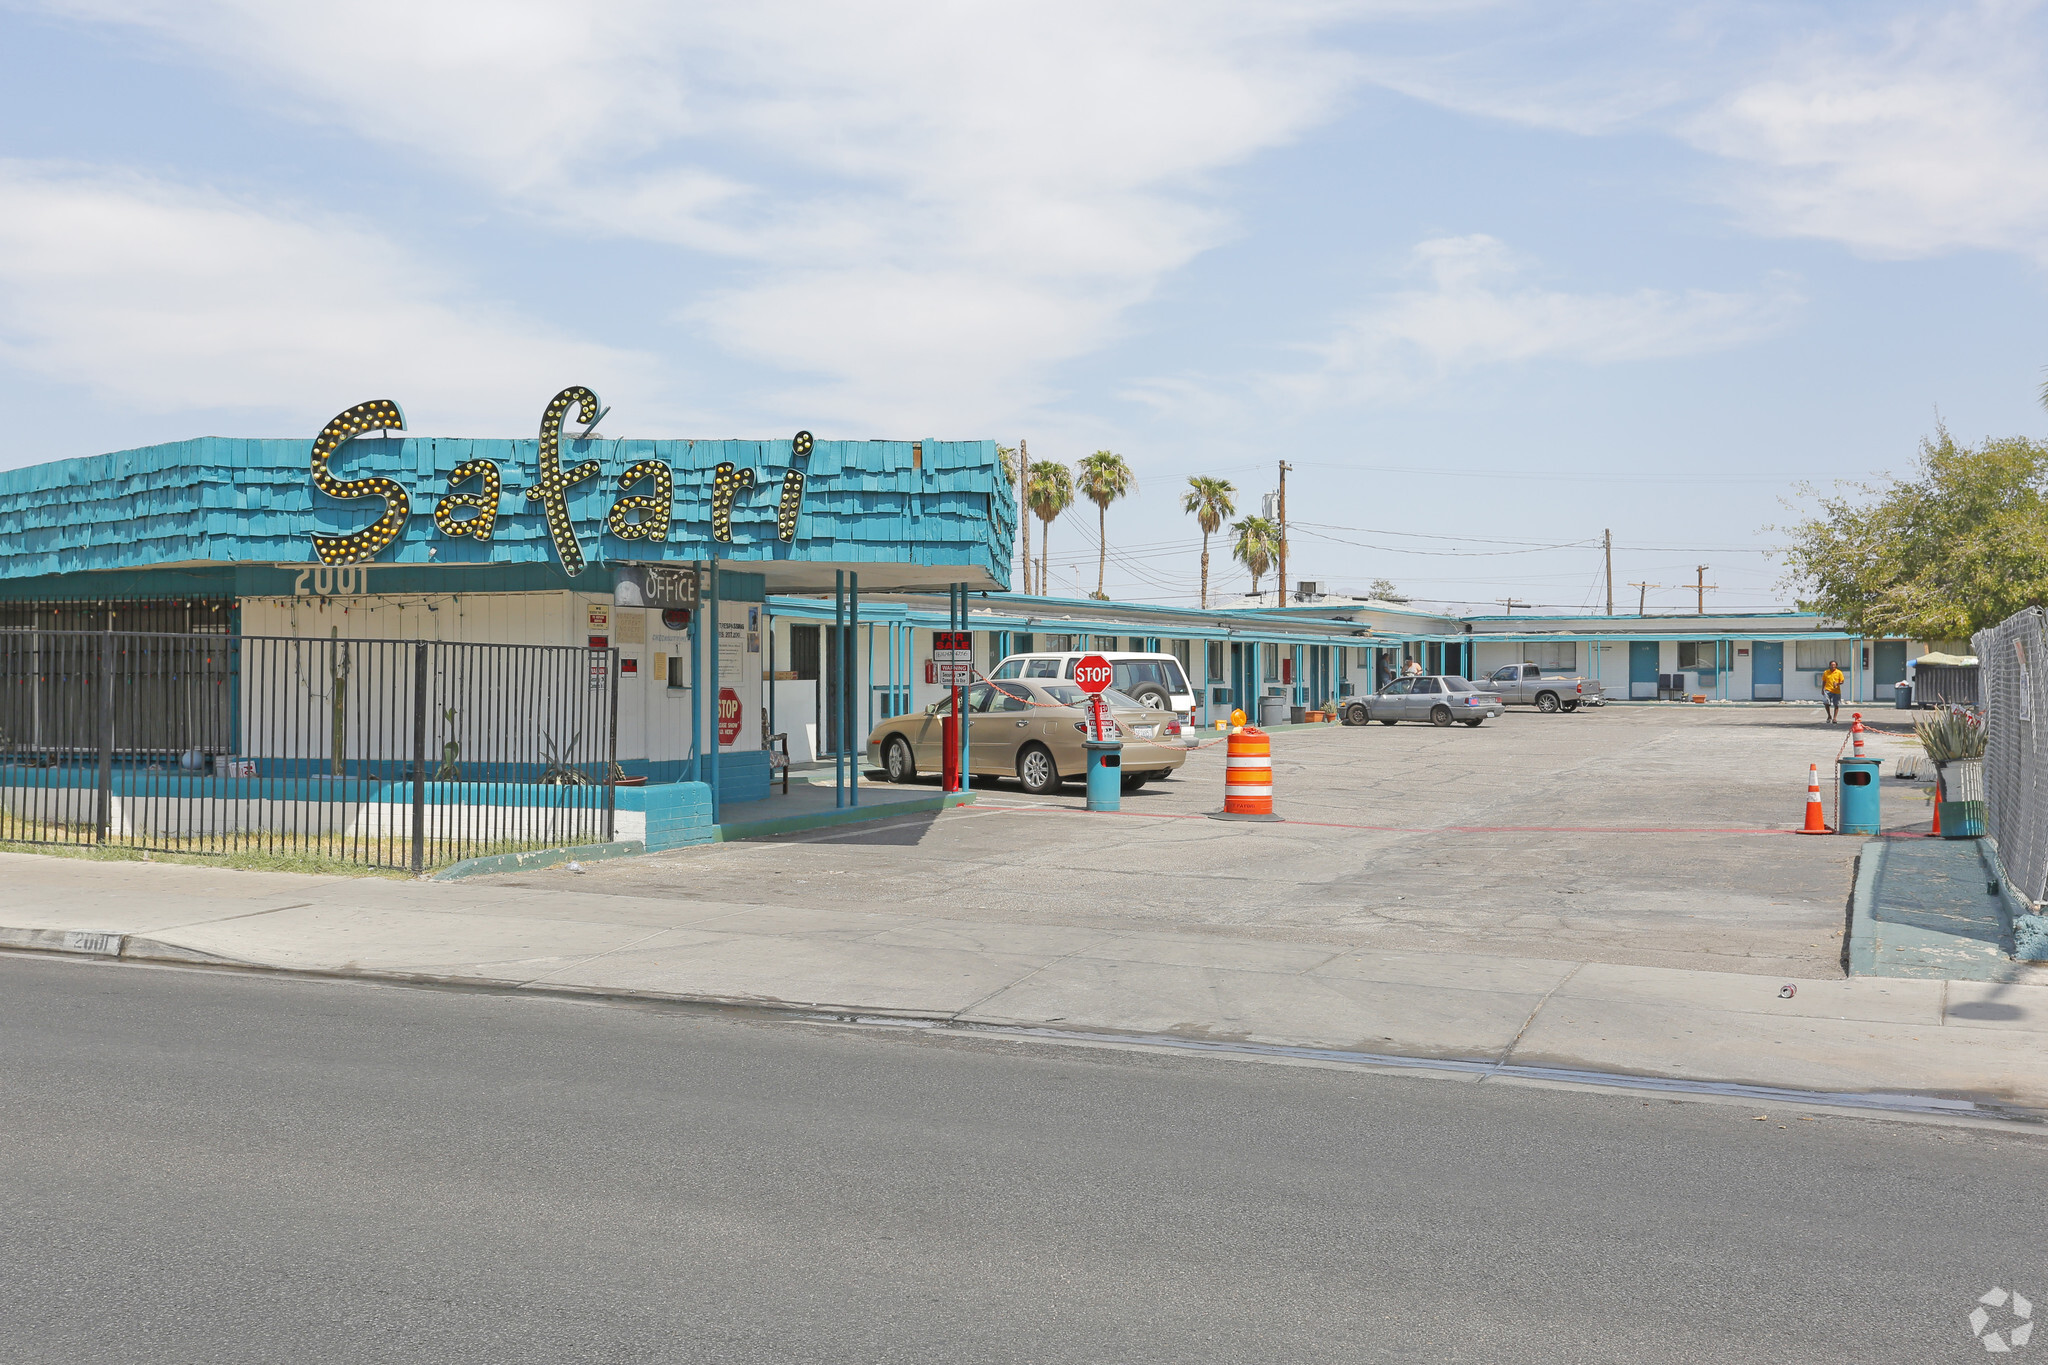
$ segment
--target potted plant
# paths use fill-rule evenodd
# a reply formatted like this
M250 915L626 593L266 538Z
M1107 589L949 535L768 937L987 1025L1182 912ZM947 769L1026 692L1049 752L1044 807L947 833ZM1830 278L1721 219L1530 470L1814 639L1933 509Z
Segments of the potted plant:
M1987 831L1982 762L1986 739L1982 713L1956 706L1915 719L1916 740L1933 761L1937 772L1937 819L1944 838L1979 838Z

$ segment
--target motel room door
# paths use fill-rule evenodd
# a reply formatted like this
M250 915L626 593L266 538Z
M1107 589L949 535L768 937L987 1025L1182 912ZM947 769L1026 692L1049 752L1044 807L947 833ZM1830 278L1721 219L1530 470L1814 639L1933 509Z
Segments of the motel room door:
M1754 641L1752 645L1752 700L1783 701L1783 642Z
M1871 695L1873 701L1892 702L1892 686L1906 678L1906 640L1883 640L1875 643L1872 654L1873 664L1872 675L1873 689Z
M1629 699L1656 699L1658 690L1660 645L1656 641L1631 641L1629 648Z

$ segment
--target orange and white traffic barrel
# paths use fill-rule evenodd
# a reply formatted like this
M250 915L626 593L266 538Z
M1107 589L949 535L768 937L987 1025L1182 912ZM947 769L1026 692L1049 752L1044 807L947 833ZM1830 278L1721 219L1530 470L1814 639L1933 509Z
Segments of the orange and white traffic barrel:
M1274 814L1270 736L1258 728L1248 726L1228 736L1223 811L1214 814L1213 818L1240 820L1272 821L1281 818Z

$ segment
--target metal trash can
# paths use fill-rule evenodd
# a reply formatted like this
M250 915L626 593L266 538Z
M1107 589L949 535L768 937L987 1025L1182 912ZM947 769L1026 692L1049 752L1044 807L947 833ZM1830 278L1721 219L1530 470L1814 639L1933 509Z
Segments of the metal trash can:
M1843 758L1838 760L1837 832L1841 834L1873 836L1881 832L1880 770L1881 760L1874 758Z
M1258 724L1263 728L1288 723L1290 708L1290 701L1284 696L1267 695L1259 699Z
M1100 741L1089 739L1083 741L1087 759L1086 788L1086 806L1089 811L1119 812L1122 781L1120 760L1121 742L1117 740Z
M1901 680L1894 684L1896 709L1908 711L1914 709L1913 694L1913 683L1909 680Z

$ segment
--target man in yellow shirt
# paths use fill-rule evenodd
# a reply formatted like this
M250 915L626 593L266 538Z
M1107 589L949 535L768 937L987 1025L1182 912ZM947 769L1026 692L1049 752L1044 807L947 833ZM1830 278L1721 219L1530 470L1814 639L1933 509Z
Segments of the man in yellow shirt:
M1838 715L1845 676L1836 661L1831 660L1821 676L1827 723L1832 724L1838 723Z

